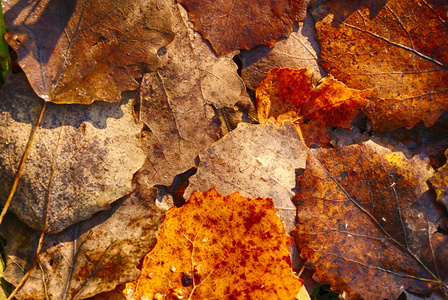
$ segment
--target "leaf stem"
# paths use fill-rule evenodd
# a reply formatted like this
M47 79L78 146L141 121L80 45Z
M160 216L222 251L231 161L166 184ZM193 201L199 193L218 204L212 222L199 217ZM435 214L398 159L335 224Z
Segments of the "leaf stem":
M41 251L43 244L44 239L46 232L47 231L42 231L41 235L40 236L36 251L32 264L24 275L19 283L7 299L8 300L12 300L18 292L26 282L30 276L32 271L37 263L39 255ZM45 108L45 103L44 106Z
M46 102L44 101L43 105L39 114L38 118L32 131L24 152L20 162L18 168L12 188L11 187L10 193L3 209L0 216L0 224L1 224L11 203L16 190L24 168L29 152L35 136L43 115L46 106Z

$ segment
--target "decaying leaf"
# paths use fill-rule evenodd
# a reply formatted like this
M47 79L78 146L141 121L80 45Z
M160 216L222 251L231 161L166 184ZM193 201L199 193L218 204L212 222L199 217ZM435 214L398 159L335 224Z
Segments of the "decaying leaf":
M255 90L270 70L275 67L282 67L296 69L309 68L314 74L313 83L316 82L326 75L324 70L318 65L317 58L319 45L315 37L316 32L314 22L312 16L308 14L303 23L299 23L299 27L291 33L287 39L280 40L271 48L263 45L243 52L238 56L242 62L242 67L241 76L248 88Z
M33 271L30 278L17 295L18 299L52 299L56 300L69 299L84 299L104 291L113 290L117 284L134 280L139 277L140 272L137 268L139 261L156 245L156 234L163 220L165 211L157 208L154 203L157 193L157 189L143 190L141 186L139 191L112 204L112 208L94 215L91 219L75 224L57 234L46 236L42 252L39 256L37 267ZM7 258L7 269L4 275L7 280L16 285L20 280L33 258L40 232L28 228L11 215L1 227L1 234L9 241L5 250Z
M301 252L301 256L308 261L309 266L316 270L315 279L321 282L330 282L333 288L346 292L349 299L359 298L368 299L395 299L404 290L420 293L426 293L441 286L448 275L448 254L447 247L448 237L437 230L438 225L442 218L443 210L431 197L426 180L432 176L432 167L418 157L406 158L404 153L380 145L372 141L336 149L312 149L309 153L306 169L298 179L299 191L293 200L297 208L297 227L292 233Z
M330 75L322 79L317 87L312 86L312 72L307 69L297 70L286 68L274 68L269 72L256 90L258 116L260 123L266 123L272 116L279 122L286 120L294 122L303 135L306 144L310 146L314 144L321 146L327 146L331 138L331 133L328 126L334 126L346 128L350 128L350 122L359 112L358 110L372 91L368 90L361 91L348 88L342 83L336 80Z
M213 49L220 55L239 49L249 49L260 44L266 44L272 46L280 38L290 34L294 26L295 22L304 20L309 0L295 0L291 1L283 0L271 0L253 1L243 0L237 1L233 0L218 1L180 0L178 2L186 6L191 19L195 26L195 29L199 31L205 39L209 41Z
M372 1L368 8L362 8L347 15L345 19L335 21L335 15L344 10L340 7L347 6L347 1L337 0L317 7L312 13L316 20L317 37L321 45L321 57L324 69L351 88L360 89L376 88L365 105L363 110L373 122L375 129L382 131L404 126L409 128L423 120L426 126L431 126L444 111L448 109L448 50L448 31L446 27L448 23L448 5L446 1L407 0Z
M42 0L38 1L2 0L7 30L7 41L17 53L19 63L37 94L46 101L61 103L77 103L88 104L97 100L118 103L121 99L120 93L138 88L138 82L134 79L142 77L142 73L156 68L158 64L157 50L170 42L173 38L169 15L173 0L127 1L86 0L76 1L60 1Z
M140 173L146 182L156 185L170 185L176 175L182 173L195 166L194 160L200 150L205 148L219 138L220 124L215 118L214 108L231 106L240 100L240 96L244 90L244 85L237 73L237 66L232 60L232 55L217 57L199 35L192 30L192 25L188 21L186 12L179 4L173 7L173 26L176 36L172 43L160 54L163 66L156 71L145 75L141 87L141 96L140 119L146 124L150 131L146 133L143 140L148 160Z
M296 184L295 175L296 170L305 167L306 153L306 147L301 141L293 124L286 122L278 129L272 122L262 125L256 125L241 123L237 128L203 151L199 156L200 161L197 173L190 178L190 184L183 195L188 198L194 190L205 191L213 187L221 194L230 194L238 191L244 196L254 198L258 197L269 198L273 200L280 217L286 224L287 232L294 227L295 208L291 201Z
M48 232L58 232L74 223L88 218L95 212L109 208L109 204L133 191L132 176L143 164L145 156L140 147L139 134L143 125L135 123L133 114L132 99L125 99L121 102L114 104L99 102L90 106L76 105L62 105L48 104L30 152L17 190L10 208L24 223L37 230L48 230ZM42 105L41 101L34 93L23 77L17 75L8 77L1 91L0 110L0 200L5 201L10 190L17 168L35 121Z
M444 164L430 180L431 183L434 187L436 191L437 195L437 200L444 205L448 210L448 162ZM445 152L445 155L448 159L448 148Z
M184 206L168 210L165 220L159 232L157 245L145 258L142 265L142 276L136 281L126 285L125 293L128 299L296 299L309 299L309 295L300 296L304 291L303 282L292 273L289 252L292 240L285 232L281 222L275 212L271 199L253 199L242 197L238 192L228 196L221 196L214 188L204 193L195 192Z

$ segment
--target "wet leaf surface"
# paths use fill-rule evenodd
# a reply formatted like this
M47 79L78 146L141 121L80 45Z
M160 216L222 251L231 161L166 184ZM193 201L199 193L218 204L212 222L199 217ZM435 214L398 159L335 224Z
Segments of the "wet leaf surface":
M126 285L125 293L129 299L155 299L162 297L168 299L243 299L309 299L301 280L292 273L289 250L292 240L285 232L273 206L272 200L263 198L251 199L246 198L237 193L227 196L220 196L216 190L212 189L204 193L195 192L182 208L172 208L167 211L166 219L159 232L157 245L145 258L142 265L142 276L136 281Z
M405 126L409 128L422 121L428 126L432 125L448 106L447 90L448 74L448 55L447 46L448 32L446 28L448 20L448 6L446 1L431 1L417 0L365 1L369 5L354 5L347 10L348 2L339 0L325 3L315 8L312 13L316 20L317 38L321 45L320 57L324 69L352 88L361 89L374 88L374 92L366 103L363 110L372 121L376 130L383 131Z
M142 73L156 68L159 63L156 51L170 42L173 38L169 16L172 0L129 1L85 0L79 1L41 0L32 2L21 0L3 0L2 4L4 9L5 22L8 29L7 41L17 53L19 63L37 94L45 100L60 103L71 103L88 104L97 100L118 103L121 99L120 92L134 90L139 86L135 78L142 78Z
M140 174L145 182L150 182L155 185L171 185L175 176L186 171L195 165L195 158L201 150L210 145L219 138L220 124L214 109L231 106L240 101L244 86L236 71L237 67L230 55L217 57L199 35L193 31L184 8L176 5L172 9L173 15L172 20L176 35L172 43L167 46L161 57L164 66L154 72L146 74L141 85L141 95L140 118L147 126L149 130L145 133L143 141L148 159Z
M287 231L293 228L295 209L291 201L296 184L295 177L295 170L305 167L306 154L307 150L305 146L301 141L293 124L287 122L279 128L270 122L263 125L239 124L237 128L209 147L201 152L199 156L199 164L197 173L190 178L190 184L183 195L188 198L194 190L205 191L213 187L221 194L229 194L239 191L243 196L256 198L257 197L269 198L273 200L280 217L286 224Z
M255 1L241 0L237 1L231 0L220 1L180 0L179 3L185 5L196 30L200 32L204 38L209 42L219 56L237 49L249 49L260 44L274 45L279 38L287 36L291 33L295 22L304 20L309 0L298 0L288 1L284 0L276 1L269 0Z
M301 252L301 256L308 261L308 266L316 270L315 279L320 282L330 282L333 288L346 292L348 299L360 298L371 299L396 299L403 289L419 293L427 293L440 287L446 279L448 256L446 248L448 237L437 230L446 217L444 210L431 196L426 181L432 174L432 170L426 162L417 157L407 158L404 153L379 145L371 140L362 144L349 146L338 149L312 149L308 157L306 170L298 177L299 193L292 199L297 207L297 227L292 233Z
M48 235L44 241L43 251L39 256L38 264L28 281L18 294L17 299L84 299L104 291L113 290L117 284L134 280L139 277L140 272L137 268L139 261L156 245L156 234L164 218L165 211L157 208L154 203L158 190L141 186L140 190L112 204L112 209L96 214L90 219L73 225L58 234ZM1 227L1 234L9 241L5 251L7 259L7 269L3 276L10 282L17 285L23 275L26 268L31 263L40 233L27 227L11 215Z
M132 183L133 175L143 164L145 158L138 136L143 125L136 123L133 115L132 100L128 98L117 104L97 103L90 106L48 104L30 153L16 193L10 208L24 223L37 230L47 230L51 232L58 232L74 223L88 218L97 211L109 209L109 204L133 191L134 187ZM20 160L43 101L35 95L23 77L19 75L11 75L7 80L1 91L0 112L0 172L2 179L0 183L1 200L5 201L11 187Z
M322 79L317 87L312 86L312 72L307 69L296 70L287 68L273 68L257 88L256 94L259 123L266 123L272 116L278 123L287 120L295 123L298 129L302 134L305 141L308 146L316 145L324 147L330 143L331 135L330 126L350 128L350 122L359 112L360 108L371 91L369 90L361 91L348 88L342 83L336 80L330 75Z

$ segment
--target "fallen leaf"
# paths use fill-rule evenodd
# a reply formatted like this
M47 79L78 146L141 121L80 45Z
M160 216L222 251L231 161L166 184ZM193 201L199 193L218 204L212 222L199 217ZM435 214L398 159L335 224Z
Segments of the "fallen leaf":
M134 79L142 77L142 73L156 68L159 63L156 51L170 42L173 38L169 15L173 0L130 1L106 1L102 0L86 1L54 1L46 0L26 2L19 0L2 0L7 31L7 41L17 53L18 61L38 96L50 102L88 104L97 100L118 103L121 99L120 92L138 89L139 83Z
M17 299L84 299L101 292L113 290L117 284L134 280L139 277L140 272L137 268L139 261L156 245L156 234L164 218L165 211L156 207L154 202L156 198L157 190L153 188L145 191L140 190L112 204L112 208L94 215L91 219L77 223L57 234L45 236L43 248L38 260L38 266L33 270L29 279L17 295ZM7 259L7 269L3 277L16 286L31 263L40 233L27 227L11 215L1 229L1 233L8 241L5 251Z
M132 99L125 99L121 102L114 104L99 102L90 106L76 105L62 105L48 104L30 152L17 190L10 207L20 220L36 230L48 230L48 232L58 232L77 222L88 218L97 211L109 209L109 204L133 191L132 179L134 174L143 164L145 157L138 137L143 124L137 124L134 119ZM8 77L1 91L0 110L0 193L3 204L9 193L20 160L42 103L21 75L13 75Z
M241 1L229 0L217 2L213 1L185 0L180 0L178 3L185 5L196 30L200 32L204 38L209 42L219 56L237 49L249 49L260 44L274 45L279 38L287 36L291 33L295 22L304 20L309 0L295 0L291 1L283 0L275 1L271 0L257 1L251 1L245 0Z
M426 162L418 157L406 158L405 153L382 146L371 140L361 144L348 146L338 149L312 149L309 154L305 171L298 178L298 193L293 200L297 208L297 228L290 233L295 239L302 256L315 271L315 279L319 282L329 282L333 288L346 293L348 299L395 299L404 290L420 293L428 293L442 285L448 274L448 252L446 248L448 237L438 231L439 221L445 218L443 210L431 197L426 181L433 174L432 169Z
M377 1L372 1L368 8L361 8L350 14L343 20L335 19L335 15L346 5L347 1L340 0L328 2L311 11L316 20L317 38L321 45L321 59L323 68L350 87L357 89L375 89L362 109L372 121L376 130L381 131L388 130L404 126L410 128L421 121L430 127L444 111L448 109L447 87L448 81L448 31L446 30L448 6L446 1L403 0Z
M334 126L346 128L350 128L350 122L359 112L358 110L371 92L370 90L361 91L348 88L342 83L336 80L330 75L322 79L317 87L312 86L312 72L307 69L296 70L287 68L274 68L269 72L256 90L258 117L260 123L266 123L271 116L281 123L284 119L294 122L303 136L305 141L308 146L316 145L324 147L329 144L331 137L329 126Z
M262 125L255 125L243 123L239 124L237 128L201 152L199 156L199 164L197 173L190 178L190 183L183 196L187 198L196 190L203 192L215 186L219 194L230 194L240 190L242 196L254 198L259 197L272 199L280 217L286 224L287 232L294 227L295 208L291 201L296 184L295 171L305 167L307 149L300 139L294 125L288 122L277 128L272 122Z
M317 62L319 45L315 37L316 31L314 21L311 15L307 15L303 23L299 23L298 28L293 30L287 39L279 40L272 48L262 45L254 48L248 51L243 51L238 57L241 59L242 65L241 75L246 85L249 89L255 90L265 77L269 70L275 67L298 69L307 68L313 72L313 83L326 76L325 72Z
M140 98L141 99L140 118L147 126L149 130L145 134L143 141L148 159L141 171L142 179L151 185L171 185L174 177L195 166L194 160L198 153L219 138L220 125L215 113L215 109L233 105L241 99L241 95L245 89L242 81L237 74L237 66L232 60L232 55L217 57L199 35L194 32L185 11L180 5L175 5L172 11L172 20L176 35L175 39L166 48L161 54L163 66L154 72L146 74L142 82Z
M435 189L437 194L437 200L441 203L448 209L448 162L444 164L430 180L431 183ZM448 159L448 148L445 152L445 155Z
M126 285L125 293L128 299L213 299L217 298L230 299L309 299L302 281L292 273L289 252L292 240L284 231L281 221L277 216L271 199L253 199L242 197L238 192L228 196L220 196L216 190L212 189L204 193L195 192L184 206L168 210L165 220L159 232L157 245L145 258L142 265L142 276L134 282ZM298 293L305 291L306 296L296 298Z

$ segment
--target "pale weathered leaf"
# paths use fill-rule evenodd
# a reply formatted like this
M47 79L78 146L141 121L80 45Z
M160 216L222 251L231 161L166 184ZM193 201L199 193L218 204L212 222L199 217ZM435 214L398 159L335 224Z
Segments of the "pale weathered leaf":
M74 223L88 218L97 211L108 209L110 203L132 192L134 188L132 182L133 175L143 164L145 157L140 147L139 135L142 125L135 122L133 114L132 99L125 99L121 103L113 104L98 102L91 106L75 105L62 105L48 104L39 128L10 208L22 221L34 229L58 232ZM20 160L43 101L38 98L22 76L16 75L8 78L1 91L0 112L0 193L2 202L7 198Z
M295 214L295 210L291 201L296 183L295 178L295 170L305 167L307 148L302 142L293 124L288 122L278 128L270 122L262 125L239 124L237 128L208 148L202 151L199 157L200 162L198 168L198 172L190 178L190 184L185 192L185 198L189 197L194 190L205 191L213 187L221 194L229 194L238 191L244 196L254 198L259 197L272 198L280 216L287 226L287 231L293 227Z
M242 70L241 75L248 88L255 90L264 78L269 70L275 67L298 69L307 68L313 72L314 82L316 82L327 75L318 63L318 52L319 46L315 37L316 31L314 27L314 19L308 14L303 23L299 23L298 29L293 31L287 39L279 40L271 49L267 46L260 46L247 51L242 52L239 56L242 62Z
M140 118L150 130L144 134L143 142L148 160L140 173L148 183L170 185L177 174L182 173L195 166L194 160L200 150L210 145L219 138L220 125L214 109L232 105L240 100L244 85L237 73L237 66L232 60L232 55L217 57L199 35L193 31L185 11L179 4L173 7L173 21L176 37L160 54L163 66L156 71L145 75L141 87L141 97Z
M148 1L94 0L64 1L40 0L36 1L2 0L7 30L7 40L17 53L19 64L26 74L33 88L39 96L45 100L60 103L77 103L88 104L97 100L112 102L119 102L121 98L120 92L137 89L139 85L135 78L142 78L142 73L156 68L159 63L156 51L174 39L170 21L170 11L173 0L152 0Z
M143 190L141 186L138 191L112 204L112 208L94 215L91 219L77 223L57 234L46 236L42 250L38 260L38 264L33 270L29 279L17 295L17 299L52 299L57 300L70 299L82 299L90 297L98 293L114 289L117 284L134 280L139 276L140 272L137 268L139 261L156 245L156 234L165 214L164 210L156 207L154 202L157 192L156 188ZM40 232L28 228L11 215L1 227L1 234L8 242L5 252L7 259L7 269L4 275L7 280L15 285L19 282L33 259Z

